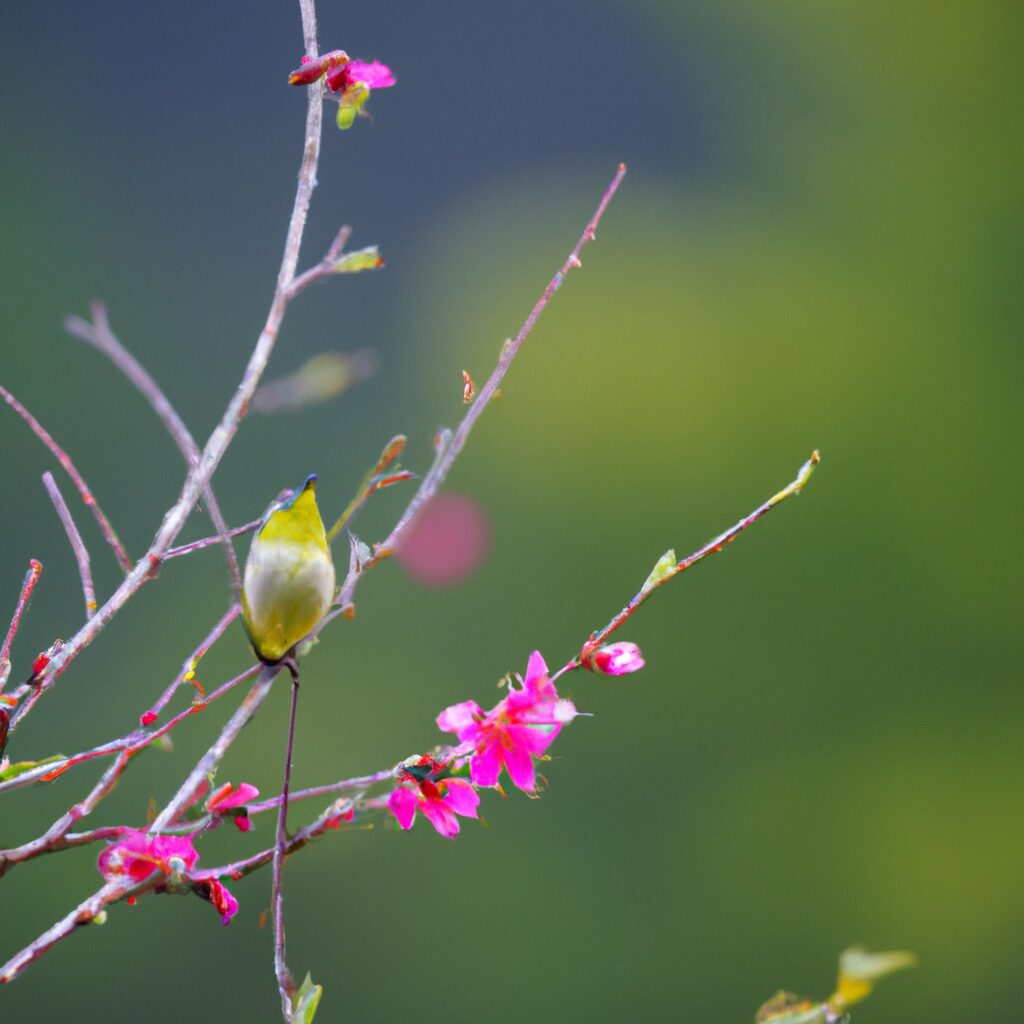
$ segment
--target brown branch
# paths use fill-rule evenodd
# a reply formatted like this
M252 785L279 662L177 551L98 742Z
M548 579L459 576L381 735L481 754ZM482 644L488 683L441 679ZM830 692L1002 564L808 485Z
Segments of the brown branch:
M90 557L68 507L51 472L47 471L42 474L42 480L66 533L76 559L79 571L84 598L87 620L95 613L97 606L90 566Z
M84 341L109 358L147 400L177 446L190 470L194 470L200 459L199 448L183 421L169 400L148 372L120 342L111 330L105 307L100 303L94 303L91 310L93 319L91 324L78 317L66 317L64 325L68 333ZM229 540L225 521L209 481L202 486L208 512L224 548L236 600L241 590L241 577L236 554Z
M455 432L446 441L442 437L434 463L398 522L384 541L375 545L372 557L351 569L343 583L335 603L342 613L349 612L353 595L358 582L369 569L394 553L403 536L423 507L439 490L456 458L463 448L474 425L497 391L512 363L541 314L570 271L580 266L579 255L587 242L594 240L596 230L606 209L626 174L626 164L620 164L581 236L559 271L555 274L527 317L515 338L507 340L503 345L497 365L471 405ZM339 613L333 610L317 628L316 632Z
M42 564L33 558L23 580L18 600L3 644L0 648L0 692L2 692L10 673L10 652L13 641L17 633L23 615L42 570Z
M126 574L131 572L133 564L130 558L108 519L96 501L91 490L69 456L24 405L13 396L7 389L0 385L0 396L23 420L55 457L73 481L85 505L90 508L104 537L113 550L116 558Z

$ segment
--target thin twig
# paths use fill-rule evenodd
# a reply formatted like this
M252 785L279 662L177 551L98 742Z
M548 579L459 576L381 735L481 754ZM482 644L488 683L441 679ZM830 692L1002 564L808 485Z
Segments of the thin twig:
M0 783L0 794L11 789L20 788L33 783L53 781L75 766L93 759L126 751L133 756L169 732L188 717L201 711L241 683L251 679L263 666L255 665L212 690L200 701L195 701L155 730L147 732L136 730L122 738L104 743L73 755L40 764Z
M199 662L209 650L224 634L240 613L241 609L237 602L233 604L198 645L183 663L179 673L148 711L156 715L166 706L178 688L185 682L191 682Z
M605 211L626 173L626 164L620 164L613 178L607 187L594 213L566 261L552 279L532 309L515 338L505 341L496 366L447 444L440 448L434 463L398 522L385 540L375 545L373 556L346 577L335 603L343 611L349 607L358 581L373 566L394 553L403 536L425 504L435 495L443 483L452 465L464 446L472 428L497 391L513 361L543 311L570 271L580 265L579 255L586 243L594 239L596 230ZM338 613L332 611L324 621L328 621Z
M78 655L106 626L127 602L158 569L164 557L183 527L205 485L212 477L235 435L271 356L288 305L287 290L294 277L311 199L316 183L322 121L322 84L308 88L305 136L297 187L275 291L267 318L241 379L226 410L205 445L197 465L187 474L180 496L166 514L147 552L93 618L69 641L38 678L34 694L11 712L10 725L11 732ZM316 23L312 0L300 0L306 51L311 57L316 55Z
M185 555L210 546L223 543L223 538L218 535L200 539L196 541L169 549L164 556L164 561ZM226 535L230 538L241 536L253 532L261 525L263 519L257 519L239 527L228 529Z
M141 891L145 886L126 887L123 883L108 883L62 918L31 943L0 967L0 984L11 982L33 962L82 925L90 923L110 904L124 898L132 893L134 889Z
M121 567L126 573L130 573L133 567L133 563L109 521L98 504L92 492L68 455L24 405L13 396L7 389L0 385L0 396L23 420L55 457L72 479L85 505L90 508L104 537L113 550Z
M189 469L194 469L200 457L199 448L183 421L169 400L148 372L122 344L112 331L105 308L101 303L94 303L91 308L93 320L91 324L79 317L66 317L64 325L68 333L84 341L109 358L149 403L183 456ZM226 524L209 482L203 486L203 494L211 520L224 547L236 600L241 591L241 578L236 554L228 539Z
M95 613L97 606L90 566L90 557L69 509L51 472L47 471L42 474L42 480L67 535L77 562L84 596L87 620Z
M288 301L292 301L295 297L312 284L336 273L336 265L352 232L352 228L347 225L342 226L323 259L311 268L296 276L289 288L287 294Z
M2 692L10 673L10 652L13 641L19 628L22 617L28 605L32 593L44 566L38 561L33 558L23 580L16 607L0 652L0 692Z
M280 666L263 666L259 677L232 716L224 726L215 742L199 760L173 797L156 818L150 827L149 832L158 833L174 822L188 806L199 784L213 772L242 729L251 719L268 694L272 683L280 670Z
M570 662L561 671L576 667L604 642L615 631L623 624L656 589L678 574L695 565L711 554L719 552L742 532L786 498L799 493L820 460L820 454L816 449L792 482L744 518L681 561L677 562L673 551L667 552L657 564L641 589L619 613L600 631L590 636L577 657Z
M288 801L289 807L303 799L351 791L364 790L376 784L393 780L394 776L394 768L389 768L379 772L343 780L333 783L289 793ZM278 808L281 801L281 795L247 805L247 813L251 816Z

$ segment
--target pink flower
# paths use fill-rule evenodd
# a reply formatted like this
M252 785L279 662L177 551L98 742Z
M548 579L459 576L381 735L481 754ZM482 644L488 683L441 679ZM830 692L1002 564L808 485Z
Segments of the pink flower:
M148 833L140 829L123 828L118 841L108 846L99 856L97 865L105 880L109 882L124 878L131 884L142 882L158 870L168 876L187 876L200 857L192 842L194 835L182 836L165 836ZM198 881L190 886L193 891L213 904L221 915L222 923L227 924L238 911L238 902L217 879ZM178 878L173 878L174 891L181 891Z
M437 762L427 754L404 761L395 771L402 783L389 795L388 805L402 829L407 830L413 826L416 812L420 811L443 837L452 839L461 831L457 816L478 818L477 808L480 799L473 786L468 780L444 775L449 769L449 762Z
M343 50L333 50L315 59L305 56L301 60L300 66L289 74L289 83L295 85L310 85L326 75L326 84L330 92L339 94L339 108L336 120L339 128L348 129L360 114L373 89L386 88L396 85L396 79L388 66L378 61L350 60Z
M218 879L210 879L210 880L198 883L194 887L194 891L203 898L209 901L221 915L222 924L226 926L237 913L239 908L238 901Z
M230 783L225 783L206 802L206 810L213 814L222 815L240 807L231 816L236 826L240 831L247 832L251 830L252 824L243 805L255 799L260 793L257 788L247 783L241 783L237 789Z
M510 686L508 695L489 712L484 713L476 702L470 701L448 707L436 719L441 731L457 733L459 740L474 749L470 765L472 782L477 786L495 786L504 765L514 785L528 793L535 789L535 771L534 758L544 753L564 725L577 715L573 702L559 698L554 684L548 677L546 664L539 651L531 654L521 689Z
M126 876L133 883L141 882L157 870L169 875L178 872L188 872L193 868L199 856L192 843L192 836L166 836L151 834L141 830L125 828L121 833L121 839L109 846L98 856L97 867L108 882ZM180 862L172 865L171 860Z
M369 89L392 87L396 84L396 79L388 66L376 60L369 62L356 60L331 68L327 73L327 85L330 90L336 92L343 92L359 81Z
M583 659L583 666L598 674L617 676L634 672L644 667L645 662L638 646L630 642L619 642L599 647Z

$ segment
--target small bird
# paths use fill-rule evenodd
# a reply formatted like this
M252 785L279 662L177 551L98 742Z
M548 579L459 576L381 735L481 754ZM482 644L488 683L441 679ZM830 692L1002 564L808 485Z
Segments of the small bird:
M278 664L324 616L335 596L335 570L315 496L316 475L312 474L289 500L271 506L253 540L245 568L242 601L245 626L257 655L266 664Z

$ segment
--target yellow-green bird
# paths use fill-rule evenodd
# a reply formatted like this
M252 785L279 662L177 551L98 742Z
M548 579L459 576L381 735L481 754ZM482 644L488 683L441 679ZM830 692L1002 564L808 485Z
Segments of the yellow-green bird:
M257 655L265 663L279 663L305 635L323 618L335 596L335 571L323 524L315 498L316 474L311 474L291 499L271 506L253 540L245 568L242 601L245 625Z

